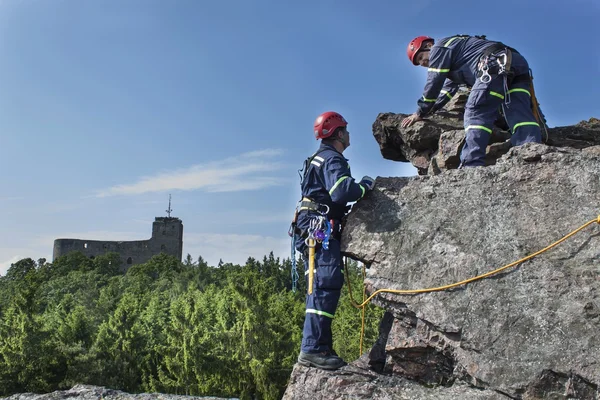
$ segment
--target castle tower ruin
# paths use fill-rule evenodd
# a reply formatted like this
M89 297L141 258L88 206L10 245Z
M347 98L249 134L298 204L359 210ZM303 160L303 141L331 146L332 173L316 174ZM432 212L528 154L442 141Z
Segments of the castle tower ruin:
M53 254L53 260L70 252L75 251L79 251L91 258L110 252L120 253L123 269L126 270L132 265L144 263L154 256L163 253L174 256L179 260L182 260L183 237L183 222L178 218L170 216L170 205L167 217L156 217L152 227L152 234L151 238L147 240L131 241L105 241L61 238L54 241Z

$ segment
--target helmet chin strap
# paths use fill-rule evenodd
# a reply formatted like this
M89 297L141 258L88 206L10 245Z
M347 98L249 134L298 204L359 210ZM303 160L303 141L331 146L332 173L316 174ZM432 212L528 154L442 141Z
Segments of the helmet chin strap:
M343 136L341 137L337 137L335 140L339 142L343 145L344 149L348 147L348 145L346 141L344 140Z

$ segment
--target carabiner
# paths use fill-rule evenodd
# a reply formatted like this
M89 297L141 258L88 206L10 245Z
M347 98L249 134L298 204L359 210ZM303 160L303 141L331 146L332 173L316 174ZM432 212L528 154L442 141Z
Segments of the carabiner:
M310 236L305 239L305 244L310 248L314 248L316 245L316 241L314 237L310 237Z
M496 56L497 61L499 68L498 74L501 75L505 73L506 71L506 66L508 59L508 57L506 53L501 53Z
M479 72L481 72L481 76L479 78L482 83L489 83L492 79L488 71L489 69L488 62L489 60L487 56L486 57L482 57L478 64Z

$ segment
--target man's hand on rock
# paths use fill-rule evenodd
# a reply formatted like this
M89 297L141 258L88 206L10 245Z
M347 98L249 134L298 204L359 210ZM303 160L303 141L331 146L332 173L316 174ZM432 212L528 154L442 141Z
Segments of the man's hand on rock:
M361 185L367 189L369 191L373 190L373 189L375 185L375 180L372 178L368 176L364 176L359 183Z
M420 121L424 119L422 118L415 113L408 117L404 118L401 123L401 127L404 128L411 126L414 122Z

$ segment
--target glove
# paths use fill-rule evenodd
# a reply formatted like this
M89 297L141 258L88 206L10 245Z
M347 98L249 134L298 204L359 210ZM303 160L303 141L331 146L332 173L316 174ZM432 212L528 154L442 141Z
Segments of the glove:
M373 189L375 185L375 180L372 178L368 176L364 176L359 183L369 191Z

